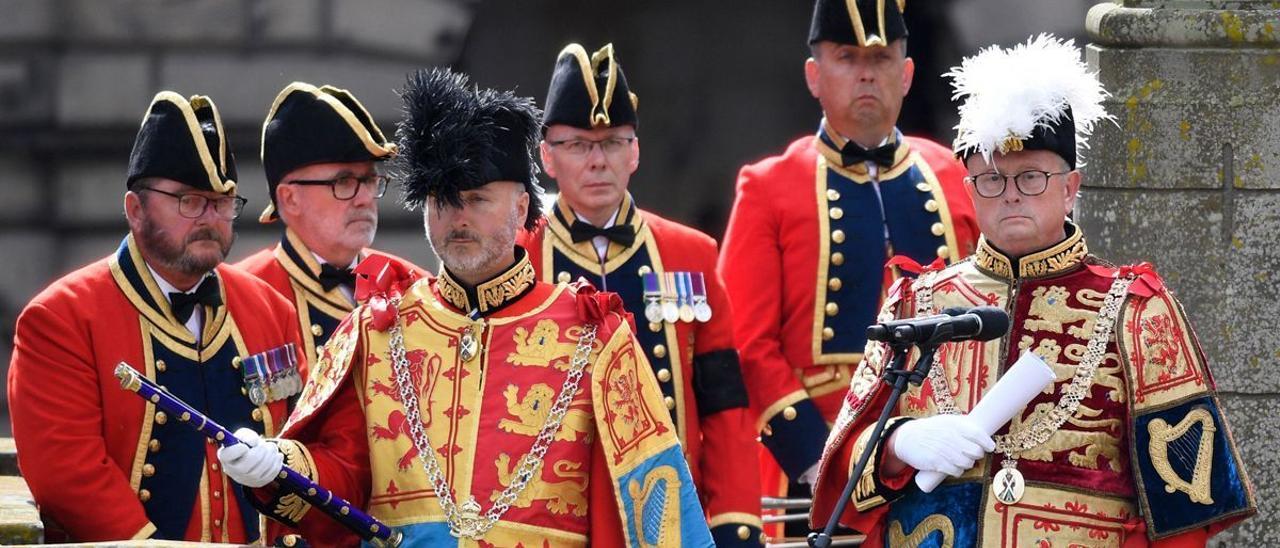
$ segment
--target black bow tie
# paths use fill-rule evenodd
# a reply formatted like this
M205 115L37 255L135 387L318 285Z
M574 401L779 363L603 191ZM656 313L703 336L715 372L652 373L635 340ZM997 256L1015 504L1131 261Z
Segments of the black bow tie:
M184 324L189 320L197 305L202 305L216 308L223 303L220 293L219 285L215 276L209 276L204 278L194 291L190 293L176 292L168 293L172 312L179 322Z
M590 240L597 236L602 236L625 247L629 247L635 242L635 229L630 225L617 225L607 228L600 228L580 220L575 220L570 227L570 232L573 243L577 243Z
M340 285L346 285L354 289L355 283L355 276L353 270L348 268L338 268L326 263L321 265L321 271L318 277L320 283L323 289L327 292Z
M891 143L869 150L863 148L853 141L848 141L840 151L843 167L848 167L861 162L872 162L884 168L892 167L896 154L897 142Z

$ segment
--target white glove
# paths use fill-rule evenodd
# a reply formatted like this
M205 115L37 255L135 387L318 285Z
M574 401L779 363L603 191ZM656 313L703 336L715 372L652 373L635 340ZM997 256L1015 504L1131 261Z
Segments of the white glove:
M982 431L971 419L963 415L939 415L931 417L909 421L894 432L892 449L900 460L919 471L934 471L954 477L960 476L987 452L993 451L995 447L991 436Z
M236 482L252 488L262 487L274 480L283 467L283 455L274 442L263 440L254 430L242 428L233 433L242 443L220 448L217 452L217 456L226 474Z

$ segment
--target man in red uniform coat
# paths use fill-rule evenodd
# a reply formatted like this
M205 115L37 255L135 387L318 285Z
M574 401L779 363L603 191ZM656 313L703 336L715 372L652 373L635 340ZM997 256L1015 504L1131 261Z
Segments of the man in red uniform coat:
M234 241L232 223L246 202L236 195L236 168L214 104L203 95L187 99L168 91L157 94L146 114L131 155L124 203L130 231L116 252L53 283L27 306L17 323L7 389L20 467L45 521L49 537L88 541L154 538L208 542L248 543L258 538L258 516L241 489L224 474L211 446L200 434L131 393L120 388L112 373L122 360L222 425L274 436L286 417L286 398L302 387L301 347L290 304L267 285L235 268L220 265ZM245 372L268 373L266 384L245 383ZM270 389L271 396L258 397L251 388Z
M928 140L903 136L894 125L913 77L913 62L906 54L907 31L900 12L901 2L878 0L819 0L815 5L809 41L813 56L805 62L806 83L825 113L816 135L794 141L783 154L742 168L720 259L720 267L734 312L735 328L754 419L765 446L792 482L811 483L820 452L853 367L861 360L865 329L874 318L884 291L898 271L884 272L889 256L904 255L923 265L937 260L954 261L972 252L977 235L971 203L962 188L963 169L948 149ZM765 492L780 493L778 475L764 473Z
M287 226L279 244L252 255L236 265L267 282L294 304L309 363L314 363L317 349L329 339L337 325L354 308L354 268L363 258L382 253L368 248L375 236L378 220L378 200L386 190L388 178L379 171L379 164L394 155L395 145L387 141L380 129L352 93L327 85L319 87L296 81L283 89L274 101L263 127L261 154L272 201L258 219L265 224L279 219ZM404 265L405 260L389 256Z
M1009 333L989 342L968 341L942 344L924 385L911 387L896 404L881 439L872 439L873 427L888 402L889 389L878 379L892 355L884 343L870 343L854 377L823 458L811 516L817 525L827 523L864 448L873 452L839 521L867 533L866 547L943 546L974 548L1073 546L1140 548L1203 547L1210 535L1257 512L1253 491L1215 391L1212 373L1181 305L1148 263L1118 267L1089 253L1083 232L1069 220L1081 181L1076 152L1095 124L1110 121L1101 104L1106 92L1072 45L1044 35L1013 48L990 47L952 72L958 97L964 97L955 152L964 158L982 237L972 258L901 281L890 290L880 320L931 315L950 307L998 306L1011 316ZM1032 352L1051 367L1056 379L995 433L983 429L968 414L1023 353ZM947 480L926 493L911 482L917 470L945 474Z
M530 100L469 86L464 77L441 69L412 74L405 90L406 116L399 130L406 203L423 207L429 241L444 265L435 280L416 280L402 266L377 256L360 265L357 293L363 301L324 348L282 440L223 449L219 456L236 480L261 489L263 505L274 519L298 526L309 540L327 546L355 541L334 535L329 519L272 486L282 450L291 465L399 531L408 546L708 546L711 540L674 427L616 295L595 292L591 287L539 283L525 250L514 243L519 227L532 228L539 213L533 151L539 130L538 113Z
M639 160L636 103L611 44L590 55L580 44L570 44L560 52L550 86L543 119L542 164L560 189L559 201L531 233L523 233L521 240L543 282L583 280L621 296L625 307L643 324L636 336L654 371L689 461L717 546L759 546L761 529L757 445L732 333L731 315L716 267L716 243L709 236L636 207L626 188ZM676 316L662 317L663 290Z

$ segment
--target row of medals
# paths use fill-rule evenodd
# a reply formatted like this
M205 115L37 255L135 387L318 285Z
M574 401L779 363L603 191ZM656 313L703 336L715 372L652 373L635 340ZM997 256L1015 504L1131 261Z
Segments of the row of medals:
M704 322L711 320L712 314L705 292L705 281L701 272L668 272L664 273L646 273L644 283L645 318L651 323Z

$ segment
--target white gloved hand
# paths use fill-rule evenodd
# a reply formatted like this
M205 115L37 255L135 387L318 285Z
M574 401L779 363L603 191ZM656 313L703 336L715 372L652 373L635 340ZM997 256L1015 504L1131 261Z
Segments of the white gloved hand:
M226 474L236 482L252 488L262 487L274 480L283 467L283 455L274 442L264 440L252 429L242 428L233 433L242 443L221 448L217 452L217 456Z
M995 446L991 436L982 431L971 419L963 415L940 415L910 421L898 428L893 434L892 449L900 460L919 471L934 471L958 478L986 453L994 450Z

